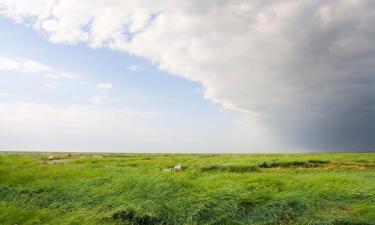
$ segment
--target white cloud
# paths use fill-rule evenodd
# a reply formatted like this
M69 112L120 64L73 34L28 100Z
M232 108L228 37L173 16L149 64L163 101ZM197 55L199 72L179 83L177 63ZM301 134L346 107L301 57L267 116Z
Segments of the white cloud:
M243 134L227 129L220 133L215 126L207 127L191 126L187 124L183 126L176 126L160 123L159 120L165 113L154 111L144 112L122 107L102 107L83 105L78 105L66 107L58 107L26 102L19 102L11 104L0 104L0 124L1 150L16 150L75 151L120 151L137 152L142 151L155 152L208 151L231 151L239 145L243 145Z
M130 65L129 68L129 70L134 72L140 69L141 68L137 65Z
M107 98L105 95L95 95L93 96L88 99L89 103L97 105L97 104L101 104L104 103Z
M0 132L2 139L1 149L8 148L8 150L23 148L32 149L57 149L64 150L65 147L71 150L119 150L119 146L133 147L138 143L142 141L144 136L147 136L150 142L157 142L155 129L155 127L148 121L159 115L154 112L139 112L126 108L99 108L91 106L85 106L55 107L33 103L20 102L12 104L0 104ZM19 141L14 141L16 137Z
M55 83L44 83L43 86L51 90L56 90L57 86Z
M230 109L242 112L250 125L255 123L270 131L269 139L281 138L288 147L320 149L356 149L367 150L375 147L375 140L370 134L375 132L375 88L374 74L375 68L375 33L373 27L375 23L375 2L371 0L356 1L352 0L322 1L295 0L277 1L188 1L169 0L160 2L140 1L78 1L68 0L54 1L33 0L32 4L25 0L0 0L0 14L13 18L17 21L31 24L36 30L45 34L54 43L71 43L84 42L93 47L106 47L146 58L155 63L162 69L179 76L202 83L205 97Z
M106 90L114 88L113 87L111 83L98 83L97 86L97 88L101 90Z
M13 71L22 73L41 74L41 75L53 78L57 78L62 77L60 78L74 79L78 79L79 76L76 74L62 72L54 69L48 66L33 60L27 59L16 58L4 57L0 56L0 70L9 71Z

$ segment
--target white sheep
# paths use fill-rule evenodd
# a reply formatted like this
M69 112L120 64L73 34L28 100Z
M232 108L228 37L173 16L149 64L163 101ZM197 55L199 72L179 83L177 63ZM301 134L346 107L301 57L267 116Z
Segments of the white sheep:
M174 167L174 171L182 171L182 167L179 163L178 165Z
M54 156L52 155L51 154L48 158L48 160L54 160Z

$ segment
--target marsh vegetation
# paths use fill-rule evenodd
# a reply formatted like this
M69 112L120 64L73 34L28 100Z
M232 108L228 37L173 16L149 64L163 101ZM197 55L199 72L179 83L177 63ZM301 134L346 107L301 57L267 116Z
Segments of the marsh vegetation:
M55 153L53 159L48 159L51 153L0 153L0 224L187 224L328 224L375 224L375 153L341 154L254 154L232 155L206 154L121 154L75 153L71 154ZM182 171L174 171L169 168L182 164Z

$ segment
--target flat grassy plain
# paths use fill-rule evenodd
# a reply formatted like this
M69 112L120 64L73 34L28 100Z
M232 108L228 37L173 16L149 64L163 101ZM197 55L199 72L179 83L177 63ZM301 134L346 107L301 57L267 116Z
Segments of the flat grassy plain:
M154 224L191 224L323 224L358 225L375 224L375 153L295 154L151 154L46 153L0 152L0 224ZM176 172L167 170L180 163L184 171ZM54 160L48 160L48 155L54 155Z

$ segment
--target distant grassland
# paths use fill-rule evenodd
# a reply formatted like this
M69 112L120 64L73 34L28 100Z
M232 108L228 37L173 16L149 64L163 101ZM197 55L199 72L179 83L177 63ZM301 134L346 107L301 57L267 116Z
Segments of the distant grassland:
M4 153L0 154L0 224L161 224L165 225L176 224L192 225L197 224L317 224L358 225L375 224L375 153L345 154L245 154L241 155L197 154L120 154L74 153L70 155L62 153ZM167 170L180 163L184 171L176 172ZM48 155L54 155L54 160L48 160Z

